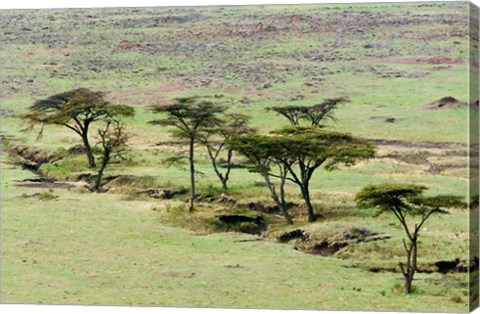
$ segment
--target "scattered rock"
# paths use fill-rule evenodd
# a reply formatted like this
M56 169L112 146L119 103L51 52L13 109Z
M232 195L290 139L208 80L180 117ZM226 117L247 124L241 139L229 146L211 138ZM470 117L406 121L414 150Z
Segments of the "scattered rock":
M390 118L387 118L386 117L385 122L389 123L393 123L397 120L393 117L388 117Z

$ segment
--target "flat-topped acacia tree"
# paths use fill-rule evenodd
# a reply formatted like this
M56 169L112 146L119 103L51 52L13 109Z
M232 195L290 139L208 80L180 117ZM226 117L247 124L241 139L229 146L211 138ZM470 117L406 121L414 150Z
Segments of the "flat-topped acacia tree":
M277 106L271 107L267 109L274 111L288 120L292 126L297 126L302 124L302 122L306 122L309 126L316 127L322 127L321 122L326 118L334 119L333 114L333 110L336 109L339 104L343 103L348 102L348 98L339 97L339 98L326 99L322 103L314 105L299 105Z
M315 171L322 166L327 170L333 170L339 165L351 166L358 161L373 157L375 151L373 146L369 141L341 133L328 131L313 127L302 127L296 126L273 131L271 136L253 134L233 137L229 142L230 147L247 157L250 162L254 165L254 169L263 176L272 197L288 222L292 222L286 210L285 193L284 188L286 181L291 181L299 187L307 208L308 222L317 220L310 197L310 181ZM279 194L276 193L275 187L270 178L276 178L280 179L279 188Z
M255 132L253 128L248 126L249 117L243 114L235 113L227 113L222 118L223 122L212 127L203 129L199 137L199 142L206 147L213 169L220 181L224 190L228 189L227 183L230 177L230 173L233 165L232 161L233 153L233 148L227 146L227 142L234 136ZM220 168L222 164L226 171L222 172Z
M356 162L374 157L375 151L374 146L367 140L359 138L343 133L328 131L315 127L309 127L293 126L271 132L276 135L284 139L279 142L284 148L272 151L272 156L278 162L282 164L288 172L287 180L291 181L299 187L307 208L308 222L314 222L316 218L310 196L310 182L315 171L322 166L329 171L336 169L338 165L349 166L354 165Z
M58 125L63 126L71 130L80 136L88 159L88 163L90 167L95 167L95 159L89 141L89 132L91 124L96 121L107 118L113 118L121 116L134 116L134 108L129 106L123 105L113 104L107 101L103 92L99 91L95 91L85 88L79 88L50 96L45 99L35 101L33 105L29 107L29 112L20 116L24 120L28 121L31 130L37 125L41 125L41 129L38 136L41 137L44 125Z
M449 195L444 195L429 197L424 196L423 193L427 188L426 187L412 184L382 184L378 185L370 185L363 188L356 196L356 203L359 208L378 208L377 216L385 212L389 212L393 214L400 223L407 237L407 241L403 240L404 249L406 254L406 263L399 263L400 267L405 283L405 292L409 295L412 291L412 284L417 268L418 242L421 229L426 221L435 213L448 213L440 208L453 207L465 207L465 203L462 201L461 197ZM408 216L416 216L421 217L419 221L413 225L406 220Z
M155 113L161 113L167 116L163 119L158 119L149 122L155 125L169 126L174 127L170 130L174 136L181 139L187 140L189 149L188 155L190 178L190 196L188 206L190 212L194 212L195 186L195 168L194 157L195 145L201 132L206 129L221 125L222 121L218 116L226 111L225 107L214 103L208 100L197 97L187 97L183 98L176 98L172 104L164 105L154 105L149 108Z
M247 135L233 136L227 143L228 147L238 152L247 158L251 165L250 170L259 173L263 178L273 200L285 219L287 224L293 224L292 219L288 212L285 197L285 186L288 170L285 164L275 157L286 153L284 150L286 146L283 142L285 138L254 134L245 134ZM279 178L278 191L275 184L271 178Z

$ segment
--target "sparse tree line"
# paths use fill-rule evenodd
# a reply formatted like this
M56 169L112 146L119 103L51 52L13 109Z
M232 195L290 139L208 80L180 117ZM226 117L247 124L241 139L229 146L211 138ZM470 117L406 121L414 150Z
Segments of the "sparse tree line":
M207 97L176 98L173 103L166 105L155 105L148 108L152 113L161 114L161 118L150 121L152 125L168 127L169 132L188 148L187 156L180 155L169 159L169 164L187 159L190 179L190 190L188 204L189 213L195 210L196 187L195 148L201 145L205 148L214 171L223 189L227 191L233 167L233 154L238 153L248 161L249 169L262 177L272 199L288 224L294 224L288 211L285 189L287 183L295 185L303 198L309 223L317 220L322 213L315 213L311 200L310 181L319 167L331 172L339 166L350 166L360 161L375 157L375 147L367 140L344 133L327 130L324 123L326 119L334 119L333 112L339 105L348 102L345 98L328 99L319 104L308 106L275 106L268 109L288 120L290 126L278 129L263 135L249 125L249 117L243 114L228 111L226 106L213 102ZM40 125L39 138L45 126L56 125L66 127L81 138L89 166L98 172L91 189L97 192L101 190L103 174L109 163L116 158L122 158L127 150L128 135L121 118L133 116L135 112L132 106L112 104L106 100L104 93L83 88L79 88L36 101L21 118L28 122L30 129ZM440 208L460 206L464 204L459 197L451 196L426 197L422 194L426 187L408 184L384 184L365 187L355 196L358 208L379 208L378 214L389 212L393 214L404 229L407 239L404 243L407 263L400 263L400 268L404 277L406 293L412 293L412 283L417 267L418 244L419 234L426 220L436 213L446 213ZM100 151L100 166L96 161L89 138L91 125L99 123L96 146ZM420 221L412 227L407 221L407 216L421 216Z

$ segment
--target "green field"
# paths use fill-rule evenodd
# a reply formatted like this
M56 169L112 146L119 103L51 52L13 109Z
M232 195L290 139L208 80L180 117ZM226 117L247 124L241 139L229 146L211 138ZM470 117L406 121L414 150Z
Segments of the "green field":
M434 266L437 261L469 260L468 241L468 210L450 207L448 215L435 216L428 221L420 239L419 264L423 271L416 276L414 294L404 295L402 273L389 271L404 259L402 227L388 213L376 218L374 209L356 209L354 195L365 185L391 182L427 185L429 195L450 194L468 198L468 160L469 74L469 5L465 2L217 7L96 9L1 11L1 132L2 138L1 303L95 304L339 310L467 312L469 303L468 272L439 273ZM260 176L244 168L232 169L229 192L230 203L198 201L196 213L188 214L185 194L167 200L151 198L141 193L151 188L188 189L188 173L174 166L168 167L161 161L187 149L161 144L172 139L168 128L147 124L156 117L147 109L150 105L167 104L177 97L193 96L214 96L231 111L251 115L251 124L264 134L287 125L286 120L266 109L271 106L316 104L332 97L348 97L351 101L340 106L326 128L373 140L377 149L376 158L333 171L319 170L312 179L311 190L314 209L325 217L313 223L306 222L302 199L297 187L287 183L287 198L296 205L292 210L295 226L285 225L278 214L264 214L269 225L260 236L223 229L213 223L218 213L258 214L245 204L271 204L271 200ZM135 117L124 119L130 136L127 160L108 167L106 176L121 176L106 184L104 193L90 193L81 177L96 172L88 167L84 154L66 153L68 149L82 143L69 129L47 125L40 140L34 132L23 132L26 126L19 118L35 100L78 87L104 91L111 102L135 106ZM392 237L381 241L354 243L328 256L304 253L297 242L279 243L278 234L298 227L308 231L312 238L319 240L357 227ZM222 190L203 148L199 147L196 154L198 194L205 196L219 196ZM24 167L14 148L21 146L45 154L56 154L63 158L43 164L33 173ZM457 101L437 108L432 103L447 96ZM242 156L234 155L235 163L244 163Z

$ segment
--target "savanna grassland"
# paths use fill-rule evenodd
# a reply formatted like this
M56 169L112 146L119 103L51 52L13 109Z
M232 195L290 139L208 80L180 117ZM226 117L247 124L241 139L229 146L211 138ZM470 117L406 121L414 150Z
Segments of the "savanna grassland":
M219 7L94 9L1 11L1 71L2 199L1 225L2 251L1 302L11 303L98 304L257 308L465 312L468 308L468 273L462 265L468 264L468 211L463 208L448 208L448 214L431 217L420 237L419 270L412 295L402 293L402 276L396 265L404 259L402 240L405 233L392 215L375 216L375 209L357 209L353 197L365 185L391 182L420 184L428 187L428 195L451 194L468 199L468 137L469 93L469 4L465 2L394 4L314 5ZM233 111L251 115L251 125L263 134L287 125L287 121L267 108L272 106L317 104L328 98L347 97L350 101L335 109L335 120L328 120L325 128L370 139L377 149L375 158L332 171L318 170L311 180L311 196L315 211L323 214L321 219L308 224L298 188L287 182L286 191L295 226L286 225L276 211L260 176L244 167L245 160L236 153L228 191L223 192L203 148L198 146L196 156L198 196L196 211L188 214L184 190L188 188L189 176L182 165L166 167L165 158L183 153L187 147L169 145L175 142L167 128L147 123L157 117L146 108L189 96L210 96ZM42 137L37 140L37 129L29 133L19 115L25 113L35 100L78 87L104 91L111 102L133 106L136 116L124 119L129 136L127 157L107 167L103 193L90 193L88 185L96 170L89 168L78 136L62 126L45 126ZM215 216L226 213L264 217L267 224L262 230L220 224ZM328 252L314 250L318 241L353 239L348 245ZM309 235L308 241L297 238L280 242L281 234L298 228ZM94 124L91 141L97 136Z

